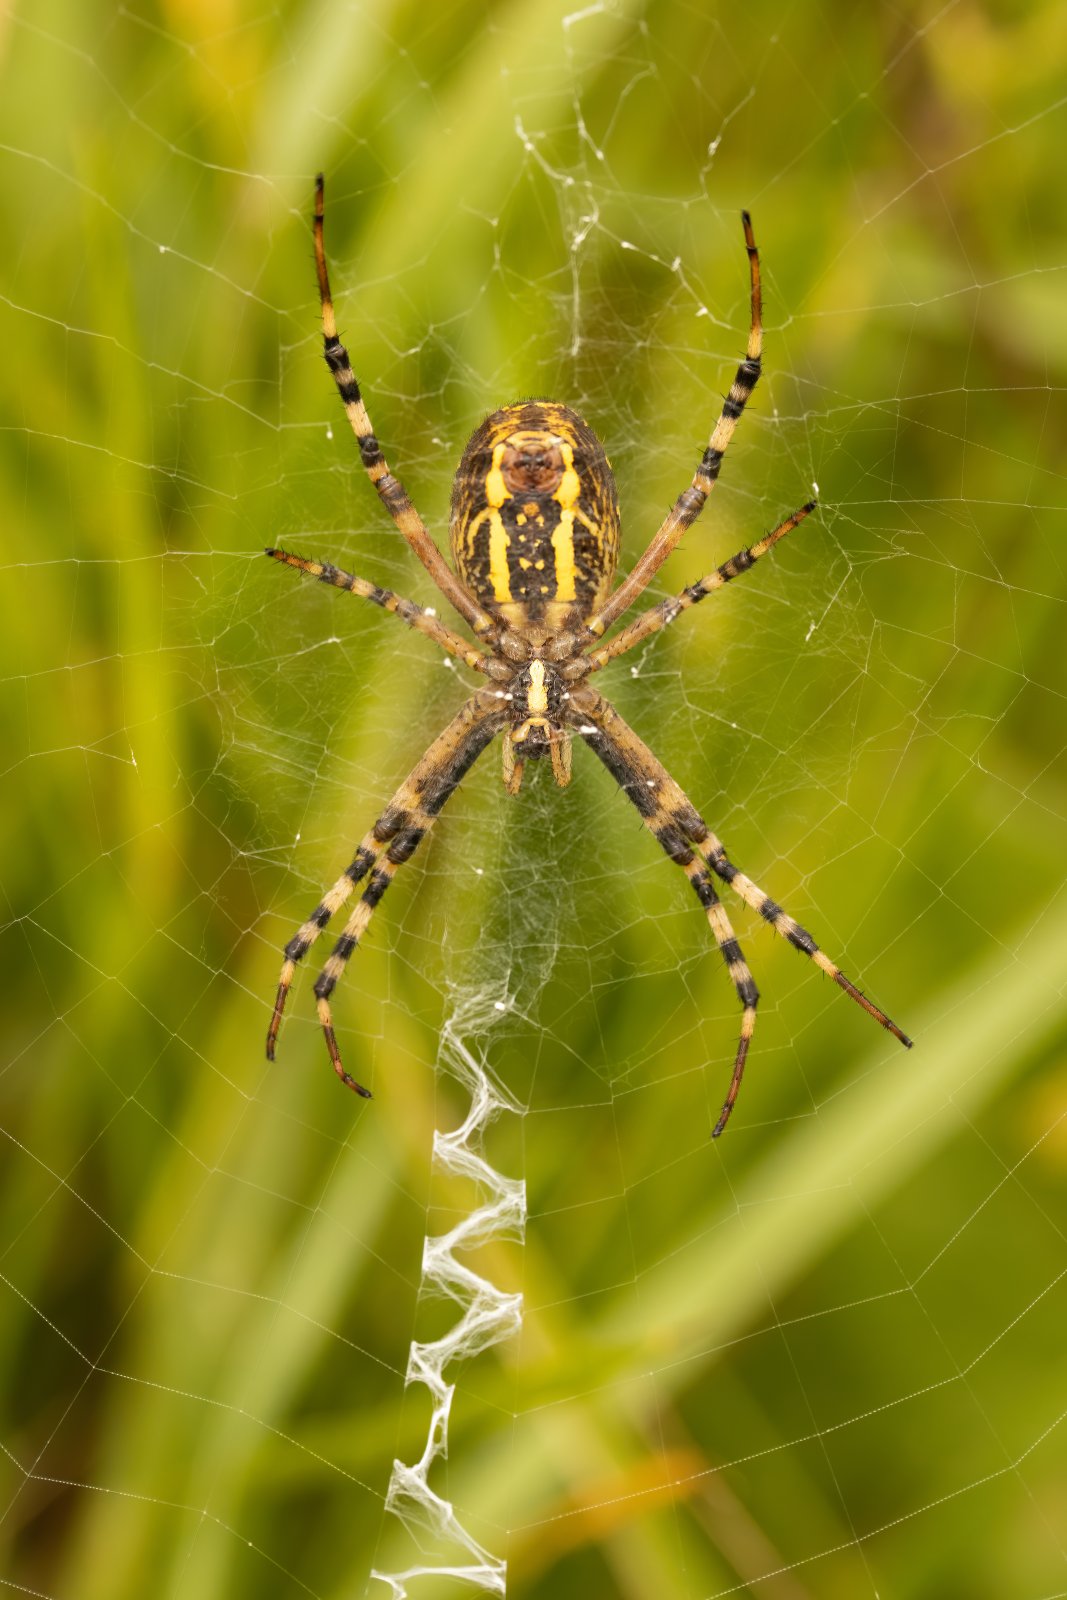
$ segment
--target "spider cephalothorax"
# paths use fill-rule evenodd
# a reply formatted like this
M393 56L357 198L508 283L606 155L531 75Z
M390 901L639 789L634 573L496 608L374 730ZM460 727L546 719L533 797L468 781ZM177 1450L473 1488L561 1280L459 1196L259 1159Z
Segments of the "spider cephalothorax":
M570 731L563 720L570 697L568 683L555 663L536 656L517 671L507 691L510 726L505 729L503 737L504 784L512 795L519 791L525 761L550 757L555 780L561 788L570 781L571 771Z
M370 1095L343 1067L329 1008L333 990L398 868L410 858L468 769L497 734L503 735L503 778L510 793L518 793L527 761L548 758L559 786L571 779L571 736L577 732L610 771L668 857L683 869L702 905L743 1009L731 1083L713 1132L722 1133L738 1093L756 1015L758 992L713 882L717 877L906 1046L911 1040L853 985L799 924L737 868L678 784L587 678L744 572L815 508L810 501L771 531L677 595L648 608L604 645L602 635L636 600L700 512L717 479L732 433L760 374L762 336L759 262L748 214L742 213L752 289L749 344L694 476L627 577L612 591L619 546L619 509L612 471L597 435L573 410L552 400L527 400L496 410L474 431L461 459L453 487L450 529L455 572L448 567L400 483L389 471L336 327L323 246L323 179L317 181L314 235L326 358L344 404L368 475L398 529L478 641L477 647L441 622L433 612L339 568L271 548L267 555L390 610L487 680L436 738L361 842L350 865L287 944L266 1045L271 1060L295 966L364 878L365 887L315 985L319 1015L334 1069L350 1089Z

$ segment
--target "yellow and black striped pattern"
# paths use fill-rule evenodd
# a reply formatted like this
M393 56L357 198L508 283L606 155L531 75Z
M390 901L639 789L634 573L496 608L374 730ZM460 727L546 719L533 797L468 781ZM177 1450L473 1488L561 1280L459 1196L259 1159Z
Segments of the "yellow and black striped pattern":
M451 547L459 577L487 611L500 616L515 632L538 636L584 620L608 594L619 554L619 509L614 479L602 445L593 430L569 407L546 401L527 401L503 407L488 416L467 443L454 480L450 524Z

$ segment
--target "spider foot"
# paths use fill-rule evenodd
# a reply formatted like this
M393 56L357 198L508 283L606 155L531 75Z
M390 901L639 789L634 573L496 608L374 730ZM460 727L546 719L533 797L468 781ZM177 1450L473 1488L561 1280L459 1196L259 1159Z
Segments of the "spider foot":
M747 1007L743 1015L741 1032L731 1082L717 1122L712 1131L711 1138L716 1139L721 1136L728 1122L740 1089L749 1046L755 1023L755 1006Z
M854 985L845 976L835 965L831 974L836 983L855 1001L882 1026L896 1037L903 1046L909 1049L913 1047L913 1041L882 1011L877 1007Z
M342 1082L360 1096L367 1099L373 1098L372 1093L351 1076L344 1068L333 1027L329 1005L326 999L320 997L318 1005L319 1016L331 1060L335 1071Z
M275 1059L275 1046L286 1001L296 964L288 959L283 966L266 1039L266 1059L272 1063Z

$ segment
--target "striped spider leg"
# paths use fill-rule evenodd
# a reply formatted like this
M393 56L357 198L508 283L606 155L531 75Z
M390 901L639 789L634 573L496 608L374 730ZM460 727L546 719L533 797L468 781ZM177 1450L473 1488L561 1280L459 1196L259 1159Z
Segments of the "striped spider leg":
M443 595L478 636L490 639L498 634L497 624L447 565L400 481L391 473L373 428L347 351L339 338L326 264L323 234L324 200L324 176L320 173L316 180L313 234L323 329L325 359L336 384L358 446L364 468L386 510Z
M703 578L687 587L678 595L667 598L644 611L604 646L588 652L584 659L592 664L591 671L597 671L665 627L712 592L751 569L755 562L816 509L816 502L812 501L795 511L774 529L752 545L738 552Z
M355 1093L369 1094L343 1067L331 1014L330 997L398 868L409 859L464 775L498 732L503 735L503 780L510 795L519 794L527 765L544 763L560 788L571 778L571 738L576 731L614 775L665 852L687 875L703 907L743 1009L731 1085L713 1133L725 1129L741 1083L760 996L712 880L717 876L906 1046L911 1041L865 998L794 920L736 868L678 784L586 679L749 568L815 509L809 503L679 595L647 608L605 644L603 634L635 602L706 503L741 414L761 370L762 320L759 259L747 213L742 213L752 292L748 346L695 473L630 573L614 590L620 535L619 500L610 464L596 432L571 408L554 400L521 400L492 411L471 434L454 475L449 523L450 569L382 454L336 324L323 246L323 179L317 179L313 230L326 359L354 433L368 478L395 524L443 594L475 635L475 644L445 625L431 611L327 562L308 560L272 546L267 556L391 612L486 680L432 744L361 842L350 865L287 944L266 1042L272 1060L286 1000L297 965L361 883L364 888L315 984L319 1018L335 1072Z
M750 269L750 293L751 319L746 354L739 366L701 460L688 487L680 495L635 566L600 606L586 620L586 628L597 638L635 602L688 529L697 520L719 476L722 462L739 420L759 378L761 370L762 340L762 302L759 258L748 211L741 212Z
M332 1022L330 996L399 867L409 860L467 771L509 718L500 692L485 690L472 695L442 733L435 739L360 843L352 862L287 944L266 1043L267 1059L273 1061L279 1025L296 967L335 914L345 904L358 884L369 874L368 882L315 984L318 1014L334 1070L346 1085L367 1099L371 1093L348 1074L343 1065Z
M305 572L321 581L365 598L408 623L412 628L428 637L448 654L461 660L466 666L489 676L501 675L506 669L493 673L497 663L458 634L440 622L432 612L393 592L347 572L330 562L320 562L306 559L272 546L264 554L288 566Z
M668 771L608 702L586 683L572 693L565 712L567 720L612 773L670 859L681 866L701 902L743 1008L741 1030L729 1089L712 1134L717 1138L725 1128L739 1092L760 996L725 912L714 889L708 867L794 947L806 955L907 1048L913 1043L900 1028L852 984L805 930L730 861L722 845Z

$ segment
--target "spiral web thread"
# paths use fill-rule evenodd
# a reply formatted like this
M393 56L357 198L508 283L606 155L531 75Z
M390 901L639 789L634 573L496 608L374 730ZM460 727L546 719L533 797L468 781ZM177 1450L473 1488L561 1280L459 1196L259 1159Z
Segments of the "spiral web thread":
M482 1152L485 1131L502 1110L521 1114L521 1106L493 1079L462 1038L484 1025L485 995L461 1002L443 1029L439 1063L470 1095L470 1109L462 1125L450 1133L435 1131L432 1164L434 1173L474 1184L480 1202L446 1234L425 1237L419 1302L431 1296L448 1297L463 1313L444 1335L430 1342L411 1342L405 1381L426 1385L433 1403L424 1452L414 1465L394 1460L385 1507L405 1525L418 1543L420 1531L430 1535L435 1546L462 1552L458 1560L428 1560L391 1573L375 1568L370 1576L388 1585L394 1600L405 1600L408 1582L424 1577L451 1578L493 1594L506 1594L506 1561L489 1553L461 1524L451 1503L430 1488L429 1477L435 1461L448 1455L448 1426L455 1385L444 1377L449 1364L471 1358L521 1330L523 1301L521 1293L505 1293L457 1258L457 1252L475 1250L497 1241L523 1241L526 1221L526 1184L496 1171Z

